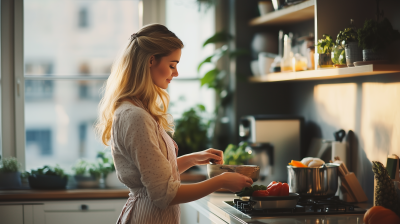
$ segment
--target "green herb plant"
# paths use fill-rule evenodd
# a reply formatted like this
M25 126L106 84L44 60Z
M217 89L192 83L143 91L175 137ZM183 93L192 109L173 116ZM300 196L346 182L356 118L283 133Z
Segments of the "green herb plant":
M173 137L179 148L180 153L190 153L205 149L207 147L209 140L208 135L209 121L205 120L203 115L206 111L204 105L199 104L191 108L183 113L181 118L175 121L175 132Z
M340 44L344 46L350 42L357 42L358 40L358 35L356 30L352 27L348 28L345 28L342 32L341 30L337 36L336 44Z
M59 165L53 166L55 167L45 165L41 168L36 169L32 169L31 172L25 172L23 176L24 177L34 176L39 175L46 175L55 176L59 176L62 178L66 177L67 176L62 168L59 167Z
M108 173L115 171L115 167L114 162L112 156L107 154L104 152L98 152L97 157L98 163L98 167L100 171L103 175L105 177L106 177Z
M323 37L323 39L318 40L317 45L317 53L320 54L327 54L331 53L332 49L333 45L334 47L334 42L330 35L324 34Z
M233 144L229 144L225 150L224 153L224 164L229 165L242 165L246 163L247 161L253 157L254 156L245 150L248 144L247 143L243 143L239 146L237 146Z
M11 158L6 158L2 159L2 163L0 168L0 172L17 172L21 169L21 165L17 160L15 157L9 157ZM1 160L1 156L0 158Z
M377 51L386 49L392 42L400 39L400 34L398 30L394 30L390 22L387 18L382 18L384 19L380 21L369 19L364 22L364 26L357 31L358 36L359 46L363 49L372 49L373 51Z
M75 175L87 176L91 176L96 178L100 178L102 173L102 171L98 163L94 163L88 162L84 160L78 160L78 161L72 169L73 170L75 171Z
M252 196L253 192L259 190L267 190L267 187L263 185L254 185L250 187L246 187L241 190L241 191L236 193L236 195L241 197L248 196Z

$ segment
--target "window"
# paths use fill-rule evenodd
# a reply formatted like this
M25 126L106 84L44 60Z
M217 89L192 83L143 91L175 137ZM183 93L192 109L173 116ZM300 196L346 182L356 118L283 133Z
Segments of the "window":
M207 112L211 115L215 108L215 102L214 91L205 87L200 87L200 79L206 70L211 68L207 64L203 66L201 71L197 73L197 68L200 62L212 54L214 49L212 45L208 45L203 49L202 44L215 33L215 28L214 7L205 11L199 9L198 1L194 0L166 0L166 26L172 31L182 40L185 46L182 50L181 60L178 66L179 76L173 80L169 86L168 91L171 99L170 112L176 120L184 111L197 104L203 104L206 108ZM186 19L182 23L182 18Z
M24 32L25 94L24 107L25 111L26 159L26 170L45 165L58 165L69 171L79 158L94 160L97 153L105 148L95 134L93 126L97 118L97 107L101 97L101 89L110 72L112 63L133 32L141 27L140 0L96 0L92 1L82 0L53 1L33 0L24 0Z

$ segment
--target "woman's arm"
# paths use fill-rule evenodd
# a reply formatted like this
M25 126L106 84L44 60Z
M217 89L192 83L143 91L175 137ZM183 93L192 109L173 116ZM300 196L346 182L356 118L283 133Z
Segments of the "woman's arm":
M171 205L190 202L201 198L221 188L227 189L233 192L237 192L241 190L245 187L250 187L253 183L252 179L248 177L238 173L231 173L227 172L210 179L198 183L181 185L178 190L176 195L169 205Z
M217 164L223 164L223 152L219 150L210 148L206 150L199 152L188 154L185 155L177 158L177 162L178 168L180 173L182 173L191 167L195 165L202 165L209 164L210 160L212 160Z

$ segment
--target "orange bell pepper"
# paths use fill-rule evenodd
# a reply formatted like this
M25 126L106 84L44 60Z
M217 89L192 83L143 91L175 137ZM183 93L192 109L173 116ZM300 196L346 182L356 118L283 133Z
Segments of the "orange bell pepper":
M299 161L293 160L290 161L292 162L288 164L291 165L295 167L308 167Z

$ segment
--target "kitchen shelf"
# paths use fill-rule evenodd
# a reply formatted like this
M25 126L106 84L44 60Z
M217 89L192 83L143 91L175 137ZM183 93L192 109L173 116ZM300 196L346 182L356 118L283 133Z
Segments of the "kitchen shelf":
M309 20L314 19L314 12L315 0L309 0L299 4L288 7L280 10L271 12L265 15L252 19L249 23L250 26L273 25L278 25L291 24Z
M376 65L368 65L352 67L344 68L330 68L314 70L296 72L274 73L257 77L251 77L249 82L268 82L291 81L316 80L322 80L343 78L374 75L396 73L400 73L400 65L394 64L378 64Z

